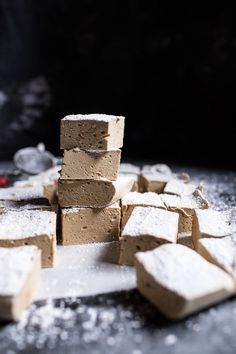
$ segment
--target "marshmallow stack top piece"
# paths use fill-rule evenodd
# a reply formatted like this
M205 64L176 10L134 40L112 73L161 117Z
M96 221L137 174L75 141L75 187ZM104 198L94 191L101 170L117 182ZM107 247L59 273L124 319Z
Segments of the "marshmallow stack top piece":
M118 149L123 146L124 124L125 118L121 116L108 115L102 114L94 114L84 115L79 114L75 115L71 115L67 116L61 120L61 149L69 149L78 148L82 150L107 150Z

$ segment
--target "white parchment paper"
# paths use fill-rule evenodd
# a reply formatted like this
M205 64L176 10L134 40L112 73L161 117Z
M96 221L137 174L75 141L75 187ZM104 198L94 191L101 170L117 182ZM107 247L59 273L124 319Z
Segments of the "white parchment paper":
M36 299L56 298L79 296L86 296L122 290L128 290L136 287L135 272L134 267L123 266L117 265L118 253L118 242L107 243L69 246L58 246L58 251L57 262L54 268L46 269L42 269L42 279Z

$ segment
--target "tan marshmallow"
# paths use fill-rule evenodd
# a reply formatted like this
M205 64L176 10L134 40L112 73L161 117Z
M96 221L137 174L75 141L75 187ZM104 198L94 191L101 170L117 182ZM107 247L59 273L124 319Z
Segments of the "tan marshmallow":
M163 193L165 187L168 182L169 181L173 179L177 179L187 183L188 182L190 181L190 176L186 173L172 173L172 171L169 167L169 166L162 164L156 164L154 165L144 165L141 170L141 173L139 177L139 186L141 191L146 192L150 192Z
M133 210L136 206L140 206L147 207L149 206L154 207L161 208L165 209L165 206L160 197L158 194L151 192L142 193L136 192L131 192L127 194L121 199L122 215L122 229L123 229L129 218Z
M49 169L39 174L32 176L31 176L26 180L24 180L18 181L14 183L14 187L21 188L33 187L34 188L42 188L42 195L46 198L47 198L50 204L56 204L57 202L57 196L58 182L60 166L56 166L54 167Z
M73 115L69 115L61 120L61 149L70 150L68 149L78 148L82 150L109 150L118 149L123 146L124 124L125 118L121 116L117 116L101 114L90 114L86 115L77 114Z
M133 192L138 192L139 190L139 181L140 167L132 164L126 163L121 163L120 166L120 170L119 175L124 176L133 176L134 180L133 186L131 190Z
M120 252L119 263L121 264L134 265L134 254L139 251L144 251L151 250L165 243L175 243L177 239L179 214L152 207L135 207L121 234L120 245Z
M194 214L193 225L193 238L194 244L196 249L198 249L198 243L201 238L207 238L205 237L214 238L221 238L233 234L236 230L236 208L234 208L224 211L218 211L210 209L206 210L195 210Z
M123 197L127 193L131 190L133 183L133 177L119 177L116 181L112 181L103 179L99 180L59 180L59 183L58 187L59 191L58 197L60 206L63 207L75 206L97 208L101 208L105 207L114 203Z
M14 247L26 245L36 245L42 252L42 267L51 267L54 265L56 254L56 213L49 211L27 210L21 211L7 211L6 213L0 214L0 247Z
M171 319L177 319L182 318L225 299L231 296L235 291L235 286L231 277L221 269L211 264L194 251L189 248L182 245L167 244L148 252L140 252L136 254L135 261L137 277L137 286L142 295L152 302L165 316Z
M149 172L142 172L139 177L139 180L140 190L144 192L148 192L163 193L165 187L170 178L170 176L162 173L157 172L153 173Z
M108 207L104 208L95 209L89 208L66 208L62 209L61 215L62 239L62 244L66 245L79 244L93 243L98 242L106 242L117 241L119 240L120 228L121 210L118 202Z
M31 304L37 289L40 278L41 258L41 252L36 246L22 246L24 247L8 248L0 248L0 320L4 321L19 320L24 310Z
M44 199L43 190L42 186L38 185L33 187L32 186L24 188L16 187L1 188L0 191L0 201L7 201L5 200L20 202L26 202L30 203L31 200L42 200Z
M185 181L177 179L170 179L172 180L168 181L164 189L164 193L176 195L180 196L187 195L192 195L198 188L201 192L203 190L203 186L201 185L197 185L193 183L186 183Z
M178 212L180 216L179 223L179 233L186 232L192 232L192 228L193 220L194 209L198 208L200 209L204 209L209 207L207 200L203 197L200 191L196 190L193 195L184 196L180 196L165 194L160 195L161 198L168 210Z
M0 201L0 213L5 212L7 212L9 210L19 211L24 210L46 210L50 211L51 209L51 207L48 201L48 199L44 198L40 198L38 199L33 199L29 201L20 201L4 200Z
M94 179L105 178L111 180L116 180L118 176L120 160L121 152L119 149L115 150L105 151L100 150L92 151L83 151L75 148L70 150L65 150L63 160L61 172L61 179Z
M199 240L198 251L202 256L210 262L218 266L227 272L236 280L236 237L234 233L232 236L228 236L221 238L203 238Z

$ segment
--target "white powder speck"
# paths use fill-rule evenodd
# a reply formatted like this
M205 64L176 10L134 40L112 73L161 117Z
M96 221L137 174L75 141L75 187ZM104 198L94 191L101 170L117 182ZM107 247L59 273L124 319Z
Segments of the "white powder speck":
M178 340L176 335L172 334L170 334L166 336L164 340L165 344L165 345L170 346L175 345L177 341Z
M116 342L114 338L113 337L108 337L107 342L107 344L110 346L114 346L114 345Z
M142 351L138 349L136 349L132 351L132 354L142 354Z

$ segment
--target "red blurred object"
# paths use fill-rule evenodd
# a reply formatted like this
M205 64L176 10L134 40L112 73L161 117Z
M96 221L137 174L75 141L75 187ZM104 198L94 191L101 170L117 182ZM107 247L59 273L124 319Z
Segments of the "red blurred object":
M0 176L0 187L4 187L6 185L8 185L6 184L10 181L9 180L8 176Z

